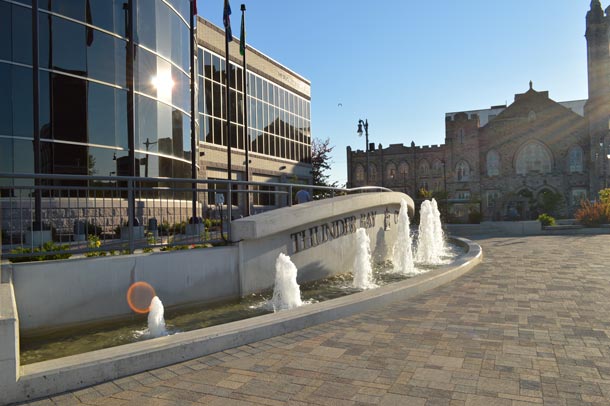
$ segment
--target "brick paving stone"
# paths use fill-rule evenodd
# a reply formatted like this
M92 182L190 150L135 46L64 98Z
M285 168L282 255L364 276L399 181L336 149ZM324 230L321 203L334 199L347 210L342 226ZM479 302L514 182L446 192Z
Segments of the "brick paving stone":
M167 406L177 404L224 406L267 405L359 405L540 406L610 405L610 249L610 235L565 235L522 237L483 236L473 238L483 246L484 260L476 269L448 284L419 296L339 320L148 372L36 401L29 404L148 405Z

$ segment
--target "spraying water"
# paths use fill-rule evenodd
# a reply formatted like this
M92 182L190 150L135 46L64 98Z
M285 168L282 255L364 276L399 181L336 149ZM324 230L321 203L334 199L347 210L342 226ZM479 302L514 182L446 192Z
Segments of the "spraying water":
M359 228L356 233L356 250L357 248L356 256L354 260L353 271L353 288L365 290L373 288L378 286L373 281L372 274L370 240L364 228Z
M441 219L441 215L436 200L433 198L431 202L433 217L433 229L434 241L437 243L439 251L439 256L442 256L446 254L447 247L445 243L444 233L442 228Z
M148 315L148 328L149 334L151 338L163 336L168 334L166 329L164 317L164 308L162 303L160 299L155 295L151 301L150 308Z
M287 255L280 253L275 263L276 273L273 295L271 301L274 311L287 310L301 306L303 303L301 299L301 295L299 286L296 281L297 275L297 268Z
M445 248L444 238L440 221L440 214L436 206L436 202L433 198L432 202L427 200L422 203L420 210L420 222L418 232L418 239L417 246L416 261L427 264L442 264L441 256L444 254Z
M412 246L412 239L410 233L410 223L408 215L408 206L406 200L402 199L399 215L397 235L393 251L393 268L395 272L406 274L414 273L415 271Z

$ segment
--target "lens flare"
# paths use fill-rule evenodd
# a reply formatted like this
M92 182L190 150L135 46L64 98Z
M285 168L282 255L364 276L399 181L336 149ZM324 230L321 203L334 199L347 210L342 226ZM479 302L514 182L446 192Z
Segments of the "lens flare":
M132 284L128 289L126 297L128 304L133 311L140 314L144 314L148 313L150 309L150 305L152 300L156 295L154 288L149 284L143 281L139 281Z

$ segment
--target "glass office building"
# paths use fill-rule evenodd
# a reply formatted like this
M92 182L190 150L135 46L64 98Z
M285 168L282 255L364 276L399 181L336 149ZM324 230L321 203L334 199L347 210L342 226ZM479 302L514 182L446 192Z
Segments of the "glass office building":
M249 49L248 81L243 82L237 38L232 44L232 60L228 72L233 77L231 95L231 138L227 132L224 104L227 71L225 67L223 30L198 17L197 55L191 56L191 0L0 0L0 172L161 177L226 179L226 150L230 138L236 155L233 165L238 178L244 179L244 159L237 157L245 154L246 144L251 155L250 180L281 180L284 175L290 173L306 183L311 177L310 159L311 151L309 82L255 50ZM244 93L248 103L248 132L244 133ZM191 100L191 86L199 89L197 98ZM191 83L191 71L197 79Z
M95 175L133 175L191 177L190 24L190 0L140 0L130 3L120 0L50 0L10 1L0 0L0 172L10 172ZM133 59L128 58L130 35L134 38ZM135 163L131 170L129 163L130 150ZM144 1L147 7L138 7Z

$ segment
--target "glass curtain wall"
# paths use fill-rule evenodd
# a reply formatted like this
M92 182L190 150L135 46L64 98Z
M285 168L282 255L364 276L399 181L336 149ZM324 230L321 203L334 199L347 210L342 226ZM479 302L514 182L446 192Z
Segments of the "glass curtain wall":
M230 70L225 67L225 58L199 46L198 54L199 68L199 82L198 109L200 117L199 141L227 147L229 138L233 140L232 148L243 150L245 142L249 142L251 152L298 162L310 163L311 157L310 101L252 72L248 72L247 86L248 118L248 130L249 140L245 141L243 135L243 105L244 89L242 68L230 62ZM230 107L232 138L226 134L226 120L224 107L225 89L227 71L232 79Z
M0 0L0 172L35 173L34 156L39 153L40 173L95 175L129 175L128 86L127 72L131 71L127 57L129 15L126 0ZM133 65L135 102L134 152L136 157L135 175L191 177L190 52L190 0L133 0L134 38L136 49ZM38 136L40 141L38 152L33 147ZM33 20L39 23L34 31ZM38 84L33 80L36 71Z

